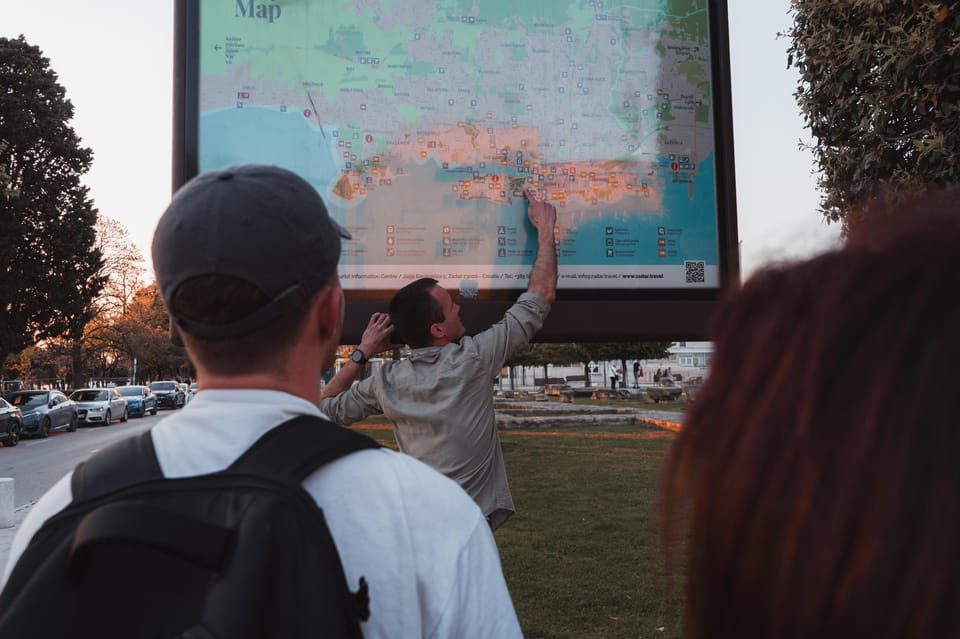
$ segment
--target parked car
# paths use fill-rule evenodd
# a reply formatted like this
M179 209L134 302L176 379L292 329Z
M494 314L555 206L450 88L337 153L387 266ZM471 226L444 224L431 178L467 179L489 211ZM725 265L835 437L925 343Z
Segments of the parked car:
M22 431L22 415L20 409L12 405L4 399L0 398L0 440L6 446L16 446L19 441L20 435Z
M75 403L59 390L30 390L7 393L3 396L13 405L21 409L23 434L46 438L51 431L63 429L72 432L77 430L78 423L77 408Z
M189 387L191 396L195 396L197 394L198 390L198 382L194 382L189 385Z
M126 399L128 415L142 417L148 413L156 415L158 410L157 401L157 397L148 387L139 385L126 385L117 388L118 392Z
M77 405L79 423L84 424L102 423L108 427L118 415L121 422L126 422L128 417L127 400L114 388L88 388L76 390L70 397Z
M149 388L157 397L158 408L167 408L174 409L183 407L186 401L184 392L177 381L164 380L149 383Z

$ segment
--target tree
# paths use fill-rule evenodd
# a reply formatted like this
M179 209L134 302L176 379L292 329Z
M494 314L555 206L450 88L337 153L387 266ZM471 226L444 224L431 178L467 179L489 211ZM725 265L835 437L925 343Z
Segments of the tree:
M18 39L0 38L0 183L0 313L0 358L42 339L64 335L78 337L91 315L90 303L103 283L97 275L101 257L95 247L96 211L80 178L89 168L93 157L68 124L74 109L38 47L30 46L21 35Z
M72 359L71 370L75 372L72 384L79 385L87 373L91 373L96 377L112 377L128 375L132 372L122 367L129 366L135 355L130 353L129 344L126 331L130 328L123 320L134 297L143 286L144 260L138 248L130 239L127 229L117 221L104 215L99 215L95 227L97 237L95 247L101 256L101 265L94 277L103 283L101 290L89 306L86 322L81 331L71 333L73 337L66 340ZM88 363L94 363L93 370L88 370Z
M577 344L584 356L585 369L588 381L590 378L587 364L591 361L603 361L620 360L621 372L626 378L627 371L632 369L627 367L627 360L658 359L665 357L672 342L664 341L650 341L646 342L602 342Z
M122 350L131 364L134 357L138 360L138 379L156 380L173 377L184 378L194 376L188 357L184 348L172 345L169 334L169 318L155 283L142 288L135 294L122 317L117 320L118 332L124 336Z
M10 188L10 178L7 172L6 166L0 162L0 196L7 197L13 195L13 191ZM0 157L3 157L5 152L9 145L0 137Z
M956 4L932 0L852 0L845 2L822 0L791 0L794 25L787 34L792 40L786 64L798 68L801 77L795 96L806 123L815 140L812 148L822 190L821 211L829 221L842 222L846 231L862 218L864 207L877 198L903 197L928 185L951 185L960 181L960 15Z
M98 216L96 226L96 247L102 258L102 264L97 276L105 282L95 301L97 314L113 317L123 315L133 298L143 286L144 266L144 259L139 249L130 239L128 230L116 220L102 214Z
M88 322L83 339L54 339L43 343L50 357L60 357L64 359L71 386L76 387L86 384L90 378L116 377L133 377L133 359L137 360L137 381L193 377L194 373L184 348L172 345L169 336L169 318L155 285L150 283L134 293L122 314L113 316L101 315Z
M577 362L583 364L585 384L590 385L591 376L589 366L590 361L601 361L620 360L624 375L627 370L627 359L659 359L665 357L672 342L597 342L589 343L530 344L517 352L507 363L511 376L511 388L513 388L513 366L545 366L549 364L566 364ZM547 378L546 368L543 376Z
M20 353L20 358L23 363L24 372L21 378L33 385L63 388L70 388L69 381L70 360L54 346L45 344L26 348Z

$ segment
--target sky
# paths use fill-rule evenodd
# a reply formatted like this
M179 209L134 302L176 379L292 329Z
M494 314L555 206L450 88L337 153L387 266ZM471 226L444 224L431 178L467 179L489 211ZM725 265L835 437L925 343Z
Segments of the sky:
M31 0L4 3L0 35L12 38L22 34L48 58L76 111L71 125L95 157L91 169L82 179L99 211L123 224L149 264L152 232L171 195L173 56L173 0ZM819 199L810 151L798 149L801 140L810 141L792 94L797 86L797 70L786 68L787 39L776 36L790 27L789 0L729 0L729 15L738 226L742 273L747 276L767 262L801 258L826 250L838 242L840 226L826 224L817 209Z

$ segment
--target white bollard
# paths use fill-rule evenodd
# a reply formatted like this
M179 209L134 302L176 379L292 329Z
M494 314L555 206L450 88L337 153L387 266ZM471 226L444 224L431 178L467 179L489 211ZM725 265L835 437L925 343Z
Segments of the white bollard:
M14 478L0 477L0 528L9 528L15 526L14 511Z

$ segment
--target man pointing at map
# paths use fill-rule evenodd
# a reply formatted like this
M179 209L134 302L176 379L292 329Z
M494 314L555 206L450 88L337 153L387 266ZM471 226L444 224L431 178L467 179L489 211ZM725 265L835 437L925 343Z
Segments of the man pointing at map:
M537 254L530 274L528 287L499 322L474 336L466 336L459 308L447 291L431 278L418 279L401 289L390 302L390 315L374 314L353 357L324 388L320 408L336 422L347 426L372 414L385 414L392 422L400 450L423 461L458 482L478 504L494 530L506 521L515 510L509 489L495 418L492 383L508 359L539 331L556 297L557 269L555 236L556 208L527 190L528 216L537 233ZM352 386L367 358L390 347L390 336L393 331L412 349L407 359L387 362L371 376Z

